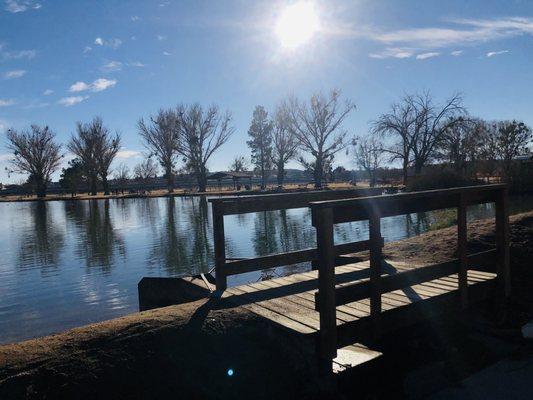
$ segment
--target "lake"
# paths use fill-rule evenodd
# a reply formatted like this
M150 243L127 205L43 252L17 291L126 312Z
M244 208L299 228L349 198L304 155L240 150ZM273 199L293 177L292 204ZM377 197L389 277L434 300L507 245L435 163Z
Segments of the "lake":
M70 328L127 314L138 310L137 282L144 276L178 276L206 272L213 267L213 250L210 206L205 197L156 198L6 203L0 203L1 224L0 231L0 343L12 342L57 332ZM311 247L315 246L315 234L308 209L291 210L229 216L225 218L227 257L248 257ZM394 241L424 232L437 224L446 226L454 213L423 213L382 219L382 233L386 241ZM335 235L337 243L368 239L367 222L357 222L335 226ZM308 269L310 265L302 264L269 271L244 274L229 279L229 285L259 280L269 275L281 275ZM511 198L511 212L519 212L533 209L533 196ZM469 209L469 220L494 216L493 205L481 205Z

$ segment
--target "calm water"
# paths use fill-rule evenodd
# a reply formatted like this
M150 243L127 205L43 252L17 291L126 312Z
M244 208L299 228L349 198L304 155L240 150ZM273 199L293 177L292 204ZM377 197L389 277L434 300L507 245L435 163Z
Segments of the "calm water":
M205 198L196 197L190 198L158 198L36 203L0 203L0 343L16 341L60 331L65 329L130 313L138 310L137 283L144 276L176 276L208 271L212 267L213 251L210 207ZM260 213L226 217L227 257L247 257L311 247L315 245L315 235L307 208L277 212ZM450 216L425 213L382 219L382 231L386 241L398 240L426 231L432 223ZM367 224L361 222L336 226L336 242L342 242L367 239L368 233ZM298 265L278 269L273 272L252 273L239 276L229 281L229 285L258 280L268 274L285 274L306 269L309 265ZM514 212L533 209L533 198L513 199L511 203ZM493 216L492 206L486 205L469 210L469 219Z

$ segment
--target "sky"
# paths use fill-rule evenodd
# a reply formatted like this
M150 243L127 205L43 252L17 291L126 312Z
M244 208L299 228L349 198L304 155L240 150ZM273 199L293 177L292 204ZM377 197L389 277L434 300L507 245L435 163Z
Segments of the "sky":
M357 106L343 125L351 137L368 134L370 123L405 94L429 90L439 103L459 91L470 114L487 119L519 119L533 126L533 1L448 0L431 1L355 0L303 1L313 12L312 20L298 20L304 13L297 11L296 21L289 20L287 29L307 29L312 23L314 30L295 45L280 30L281 20L302 1L275 1L81 0L0 0L0 182L18 182L23 177L5 172L9 156L4 142L7 128L24 129L33 124L47 125L56 133L58 142L66 143L74 132L76 121L87 122L100 115L108 127L122 134L123 144L115 162L133 166L142 160L145 152L137 131L138 118L147 118L161 108L173 107L180 103L215 104L233 114L234 135L212 158L209 164L210 171L225 170L236 155L250 156L246 145L247 133L254 107L261 104L271 112L280 100L292 94L305 101L312 94L337 88ZM352 158L344 153L338 156L335 164L353 168Z

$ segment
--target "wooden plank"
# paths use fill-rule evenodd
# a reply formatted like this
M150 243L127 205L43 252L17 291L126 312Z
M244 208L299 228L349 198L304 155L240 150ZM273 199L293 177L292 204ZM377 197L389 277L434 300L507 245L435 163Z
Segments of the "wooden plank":
M294 251L258 257L252 258L242 259L226 262L224 266L222 267L226 276L234 275L276 267L314 261L317 256L317 248L310 248L301 250ZM368 250L370 244L368 240L337 244L334 249L335 256L360 252ZM381 237L381 242L383 245L383 240Z
M460 199L459 206L457 210L457 214L458 244L457 242L459 264L458 275L458 282L462 308L464 309L468 307L468 289L467 274L468 268L467 245L467 209L464 195L460 194Z
M308 207L310 202L367 196L372 196L381 195L383 188L363 188L361 189L335 190L321 191L259 195L236 196L215 198L208 201L214 205L216 204L224 215L230 215L246 213Z
M508 190L506 186L499 192L496 204L496 237L498 253L498 271L499 279L503 288L504 296L509 297L511 293L510 268L509 237L509 225L508 202Z
M331 209L322 209L317 212L314 218L319 222L317 227L318 267L318 288L321 295L321 301L319 305L320 328L317 345L317 353L319 357L319 363L325 371L331 371L331 362L337 355L336 316L335 289L334 247L333 226L333 217Z
M224 291L227 287L227 278L224 271L225 259L225 244L224 221L222 212L217 205L213 204L212 210L213 222L214 247L215 265L215 271L216 287L217 291Z
M457 273L458 271L459 260L455 259L448 262L422 267L402 272L392 275L381 277L381 288L382 292L387 292L392 291L424 282L440 278ZM349 303L366 298L371 297L371 283L367 281L357 283L349 284L336 289L336 304L340 305ZM467 257L469 264L480 264L494 256L496 250L489 250L483 252L472 254ZM316 296L317 305L321 301L319 292Z
M469 187L396 194L392 195L328 201L314 202L310 204L311 209L325 208L329 207L333 208L333 219L335 224L345 222L369 219L372 212L377 212L383 217L448 208L454 208L458 206L461 193L464 197L466 205L483 203L495 201L496 194L504 185L481 185Z

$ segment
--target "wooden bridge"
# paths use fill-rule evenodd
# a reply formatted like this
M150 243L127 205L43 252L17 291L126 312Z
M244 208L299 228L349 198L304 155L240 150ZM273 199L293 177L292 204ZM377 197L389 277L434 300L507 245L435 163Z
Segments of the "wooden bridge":
M448 307L467 308L471 303L496 295L495 288L499 288L502 295L508 296L510 292L507 194L506 185L486 185L480 186L380 196L376 190L360 191L315 192L302 194L288 194L212 199L213 211L216 278L216 293L231 304L239 305L292 331L316 337L318 360L325 371L343 363L337 350L361 343ZM240 260L227 260L225 256L224 215L293 208L310 207L312 211L312 223L317 233L317 247L298 251ZM455 207L458 221L457 258L441 264L425 266L385 261L382 256L381 218L393 216ZM496 204L496 241L494 249L474 254L467 254L467 223L466 212L468 206L491 202ZM227 276L302 262L312 262L314 269L308 272L227 288ZM334 225L352 221L369 221L369 240L344 244L334 244ZM370 261L359 261L351 254L364 250L370 250Z

